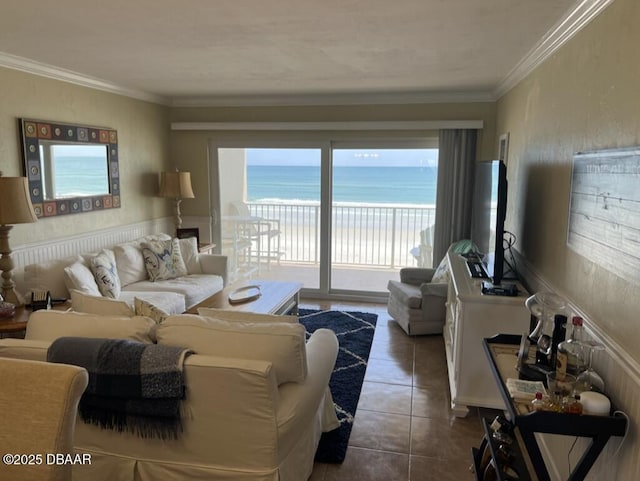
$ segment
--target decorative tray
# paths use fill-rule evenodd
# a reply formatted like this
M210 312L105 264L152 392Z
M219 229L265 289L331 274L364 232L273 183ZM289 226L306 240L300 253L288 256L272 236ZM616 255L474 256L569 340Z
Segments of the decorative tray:
M238 304L243 303L250 302L257 299L261 296L261 291L260 286L256 285L251 285L242 287L235 290L229 294L228 298L229 304Z

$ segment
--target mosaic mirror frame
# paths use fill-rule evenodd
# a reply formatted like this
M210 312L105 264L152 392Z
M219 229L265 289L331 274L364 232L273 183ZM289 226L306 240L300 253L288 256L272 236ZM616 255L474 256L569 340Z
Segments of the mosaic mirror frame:
M28 180L31 199L37 217L48 217L97 211L120 207L120 180L117 131L111 128L79 125L21 118L19 122L24 172ZM40 146L42 141L73 145L105 145L107 152L107 165L108 193L73 197L65 197L50 199L45 199L43 185L44 178L42 170L43 166Z

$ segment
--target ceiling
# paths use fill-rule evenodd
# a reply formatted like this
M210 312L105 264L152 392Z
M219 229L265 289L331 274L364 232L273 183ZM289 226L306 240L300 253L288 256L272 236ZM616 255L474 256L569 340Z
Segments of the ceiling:
M313 0L110 0L102 3L83 0L3 0L0 6L0 65L43 73L113 89L175 105L229 103L265 99L329 99L345 101L364 97L386 99L477 97L491 99L503 82L557 24L588 0Z

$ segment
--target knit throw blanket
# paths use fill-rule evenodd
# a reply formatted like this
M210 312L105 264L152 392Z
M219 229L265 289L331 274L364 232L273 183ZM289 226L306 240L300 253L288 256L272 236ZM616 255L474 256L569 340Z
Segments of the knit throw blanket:
M144 438L176 439L181 429L180 402L185 396L182 367L185 357L191 352L187 349L162 345L148 344L127 340L63 337L54 341L49 348L47 358L49 362L72 364L86 368L89 374L88 386L79 403L79 414L85 422L120 431L128 431Z

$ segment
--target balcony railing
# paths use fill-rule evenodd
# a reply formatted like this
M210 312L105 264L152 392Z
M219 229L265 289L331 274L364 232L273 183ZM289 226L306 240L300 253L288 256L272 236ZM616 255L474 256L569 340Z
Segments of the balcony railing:
M335 203L332 207L332 265L382 267L393 268L417 265L416 253L421 244L426 247L424 234L421 242L421 232L433 225L435 220L435 206L416 207L379 204L373 205L352 205ZM279 221L281 260L293 263L319 263L320 253L320 205L307 203L290 204L270 203L249 203L251 215Z

